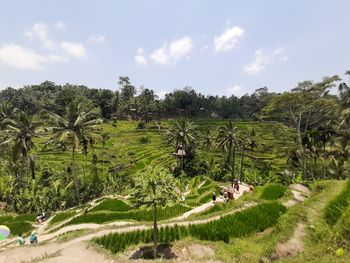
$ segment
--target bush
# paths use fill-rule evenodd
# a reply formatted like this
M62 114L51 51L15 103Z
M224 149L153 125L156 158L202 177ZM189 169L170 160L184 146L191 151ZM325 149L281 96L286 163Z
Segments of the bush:
M265 186L260 197L261 199L270 200L276 200L280 198L284 195L287 188L286 187L286 186L278 184L269 184Z
M146 144L150 143L150 139L149 138L144 136L145 137L141 137L139 140L139 143L142 144Z
M325 208L324 213L325 218L327 223L332 226L337 222L342 215L344 211L350 204L350 181L348 181L344 190L331 201L328 204Z

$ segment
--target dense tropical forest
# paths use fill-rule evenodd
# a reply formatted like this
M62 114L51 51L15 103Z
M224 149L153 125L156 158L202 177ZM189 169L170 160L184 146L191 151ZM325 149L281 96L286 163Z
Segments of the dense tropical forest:
M291 222L302 219L306 204L288 210L290 194L287 185L302 184L311 188L314 194L307 200L311 205L320 201L325 208L326 225L338 227L340 236L325 235L329 245L349 244L348 233L348 221L345 215L350 202L348 197L350 188L344 179L348 179L350 172L350 86L347 82L336 75L317 81L302 81L292 90L281 93L272 93L265 87L259 88L251 95L223 97L201 94L189 87L166 94L164 98L158 98L153 90L142 87L137 90L128 77L119 77L118 90L96 89L68 84L61 86L49 81L17 89L7 88L0 91L0 195L1 209L5 215L0 218L0 222L17 228L16 233L32 231L31 218L41 211L56 214L49 223L50 231L85 223L103 224L121 220L133 220L137 222L153 222L160 242L167 243L189 238L201 240L230 242L233 238L243 237L277 225L278 231L266 234L273 237L264 249L252 246L259 250L259 257L270 254L278 239L283 241L282 234L292 235ZM257 188L252 196L246 196L234 203L216 205L194 216L200 219L219 214L221 220L190 225L163 226L158 231L156 218L161 221L176 218L199 206L205 205L211 200L213 191L220 193L220 187L234 185L235 179ZM117 233L95 238L94 242L115 253L123 251L129 246L152 242L154 231L135 228L135 232ZM75 207L81 208L90 207L76 215ZM337 189L328 196L323 190ZM127 201L121 198L111 199L112 195L122 197L128 196ZM238 209L238 213L227 215L231 209ZM246 244L252 244L257 240L249 239ZM245 204L247 209L240 211ZM241 249L245 244L238 243ZM230 227L237 224L241 227Z

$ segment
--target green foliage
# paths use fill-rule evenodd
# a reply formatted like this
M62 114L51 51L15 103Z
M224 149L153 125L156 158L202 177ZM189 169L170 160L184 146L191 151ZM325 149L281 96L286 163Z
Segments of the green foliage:
M93 208L89 210L89 212L104 211L122 212L131 210L132 208L131 206L124 201L117 199L106 199L101 202L96 206Z
M350 206L350 181L348 181L346 185L344 190L337 196L325 207L324 211L324 215L326 220L328 224L332 226L336 224L336 223L343 214L345 209Z
M23 233L21 234L27 234L33 230L33 226L30 222L36 221L35 220L36 216L34 215L27 215L11 216L6 215L4 216L0 216L0 224L5 225L10 229L12 237L13 236Z
M153 220L153 210L147 209L139 209L135 210L131 210L123 212L90 212L85 215L82 215L74 218L66 224L68 225L86 223L94 223L101 224L121 220L127 220L144 221L149 222ZM190 208L182 205L173 205L175 206L170 206L162 208L157 208L158 220L164 220L176 217L190 210Z
M203 240L214 241L221 241L228 242L230 238L246 236L252 233L261 231L276 224L281 214L285 213L286 209L285 207L277 203L269 203L256 206L234 214L223 217L219 220L199 225L179 226L160 228L159 233L159 240L163 243L170 243L189 236ZM93 241L98 244L109 250L113 253L117 253L125 250L128 246L143 243L151 243L153 236L153 232L150 228L150 230L135 231L131 232L109 234L99 238L94 239Z
M77 213L73 211L69 211L67 212L61 212L55 215L54 216L50 221L50 225L53 225L59 222L61 222L75 215Z
M287 188L286 186L278 184L269 184L265 186L262 192L260 197L261 199L270 200L276 200L280 198L284 195Z

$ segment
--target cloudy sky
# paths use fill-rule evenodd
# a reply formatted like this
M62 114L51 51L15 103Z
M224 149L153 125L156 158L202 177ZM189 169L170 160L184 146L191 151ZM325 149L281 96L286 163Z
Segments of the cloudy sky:
M257 88L266 86L272 91L281 91L293 88L301 80L318 80L326 75L339 74L342 78L344 72L350 69L350 1L346 0L296 0L292 1L270 0L263 1L259 0L236 1L230 0L178 0L170 1L154 0L142 1L130 0L126 1L50 0L6 1L0 0L0 89L8 86L19 87L25 84L35 84L50 80L60 84L69 83L86 85L90 87L116 89L118 76L127 75L135 85L154 89L160 95L172 90L190 86L204 94L237 95L253 92Z

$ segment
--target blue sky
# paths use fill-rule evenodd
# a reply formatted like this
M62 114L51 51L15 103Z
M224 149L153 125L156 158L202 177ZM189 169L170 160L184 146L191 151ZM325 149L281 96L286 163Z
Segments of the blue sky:
M25 84L36 84L48 80L61 84L68 83L86 85L93 88L102 88L117 89L118 76L127 75L136 87L144 86L153 89L159 94L189 86L205 94L234 95L241 96L265 85L272 91L282 91L291 89L301 80L320 80L323 76L337 74L344 78L343 72L350 69L350 1L344 0L327 1L305 0L284 1L278 0L235 1L231 0L209 1L200 0L166 1L141 0L115 1L42 0L20 1L16 0L6 1L0 0L0 87L19 87Z

